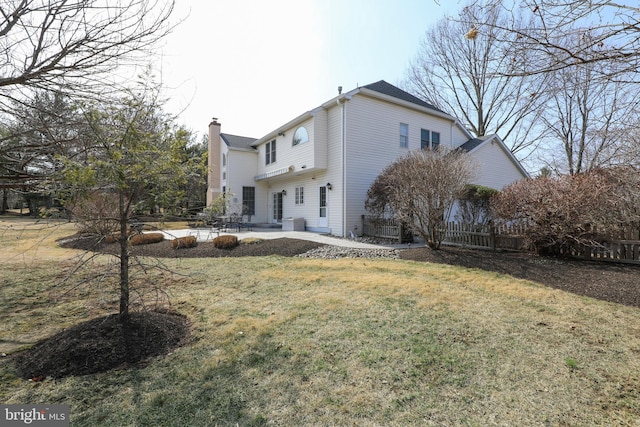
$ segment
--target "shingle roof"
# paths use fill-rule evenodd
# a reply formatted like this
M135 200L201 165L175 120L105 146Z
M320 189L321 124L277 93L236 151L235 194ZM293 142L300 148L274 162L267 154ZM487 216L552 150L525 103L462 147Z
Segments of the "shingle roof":
M486 136L478 138L473 138L469 140L463 144L458 148L460 148L468 152L472 151L475 148L481 144L489 138L493 137L493 135L488 135L490 136Z
M431 109L444 113L445 112L437 108L433 105L401 89L383 80L379 81L362 87L367 89L387 95L409 102Z
M250 145L258 139L247 137L237 136L224 133L219 134L223 140L229 147L245 149L254 150L256 149Z

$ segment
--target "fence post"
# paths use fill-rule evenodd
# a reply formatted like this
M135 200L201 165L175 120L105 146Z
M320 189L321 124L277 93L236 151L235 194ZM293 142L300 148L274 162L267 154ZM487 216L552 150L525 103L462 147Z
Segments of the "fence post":
M488 226L489 224L489 234L490 244L492 251L496 252L496 234L494 224L492 220L490 220Z

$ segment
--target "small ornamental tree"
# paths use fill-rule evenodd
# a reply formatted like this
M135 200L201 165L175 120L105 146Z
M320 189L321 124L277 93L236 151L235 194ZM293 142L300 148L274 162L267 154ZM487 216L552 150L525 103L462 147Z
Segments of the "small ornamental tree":
M445 235L446 227L455 201L464 193L465 187L474 176L474 167L469 154L461 150L450 150L442 147L434 150L416 150L410 152L385 168L370 187L365 204L366 209L375 217L393 217L419 234L431 249L438 249Z
M180 189L186 179L180 160L180 148L184 138L176 137L170 118L163 114L157 99L157 88L144 87L138 93L132 94L119 105L87 110L86 117L92 131L93 143L80 161L77 157L63 159L64 167L62 174L65 190L64 200L86 228L102 233L119 232L120 238L119 264L120 316L126 322L129 312L130 281L129 277L130 257L130 243L127 238L129 223L137 206L170 206L173 200L179 200L182 195ZM82 208L94 206L96 200L101 201L100 206L108 205L109 209Z

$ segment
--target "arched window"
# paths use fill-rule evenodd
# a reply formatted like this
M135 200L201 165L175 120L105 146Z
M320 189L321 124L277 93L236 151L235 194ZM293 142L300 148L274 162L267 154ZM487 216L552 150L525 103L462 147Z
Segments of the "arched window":
M293 136L293 138L292 145L295 146L309 141L308 133L305 127L301 126L302 127L298 127Z

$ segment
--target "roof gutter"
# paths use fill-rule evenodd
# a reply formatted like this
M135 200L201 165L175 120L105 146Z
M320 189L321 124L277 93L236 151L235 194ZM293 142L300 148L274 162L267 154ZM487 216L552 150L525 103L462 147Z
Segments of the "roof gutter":
M310 118L314 115L314 111L308 111L295 118L287 123L272 131L266 135L251 144L252 147L256 147L271 140L276 137L281 133L301 123Z
M445 113L429 108L385 94L368 89L365 87L363 87L358 89L362 94L370 97L375 98L411 109L442 118L452 122L456 122L458 120L456 118Z

